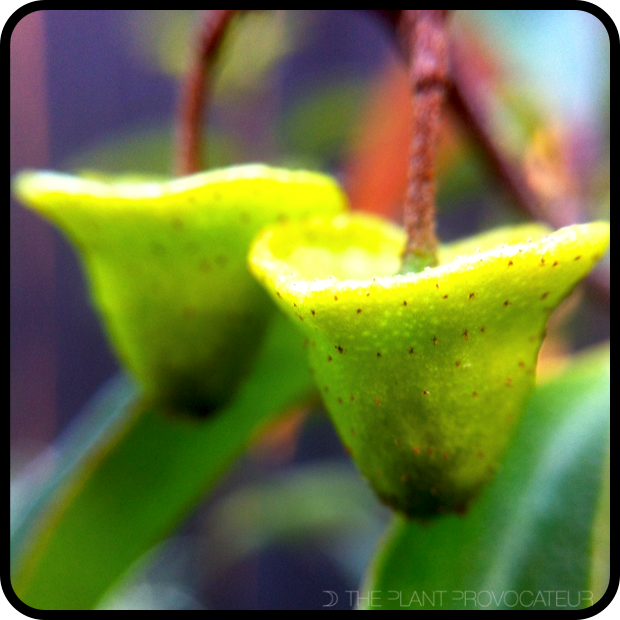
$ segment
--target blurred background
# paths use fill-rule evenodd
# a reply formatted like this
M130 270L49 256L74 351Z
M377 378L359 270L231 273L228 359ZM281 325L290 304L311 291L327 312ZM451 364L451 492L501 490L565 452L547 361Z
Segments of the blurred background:
M110 607L153 609L316 609L330 601L322 591L356 590L376 541L389 517L356 474L320 405L292 413L263 437L173 537L151 551L102 605ZM378 212L399 222L410 137L411 113L406 71L388 23L364 11L268 11L250 13L234 23L220 55L204 144L212 167L252 161L330 171L342 182L355 209ZM179 87L195 36L198 14L193 11L48 11L33 12L21 20L11 36L11 174L26 168L171 174ZM610 43L603 23L585 11L455 11L449 24L461 61L487 102L490 128L507 157L523 170L526 184L549 210L549 217L573 221L609 218ZM11 200L11 474L16 475L39 453L53 454L54 441L118 367L93 312L75 253L55 230ZM529 217L490 167L484 153L458 115L446 107L437 164L440 237L445 241ZM555 314L541 358L540 372L555 372L571 353L609 338L608 256L599 267L596 286L581 286ZM349 601L342 597L335 608L349 609Z

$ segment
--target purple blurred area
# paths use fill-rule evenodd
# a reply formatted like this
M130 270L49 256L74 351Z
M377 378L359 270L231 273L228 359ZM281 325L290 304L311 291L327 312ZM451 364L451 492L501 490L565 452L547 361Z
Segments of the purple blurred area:
M128 126L153 120L170 120L176 96L176 85L172 79L148 71L131 60L119 40L123 11L55 11L33 12L19 22L11 38L11 174L28 167L58 169L71 154ZM57 232L11 200L11 439L27 451L52 440L102 382L116 371L117 366L88 301L81 272L74 252ZM41 260L35 261L32 254L33 247Z

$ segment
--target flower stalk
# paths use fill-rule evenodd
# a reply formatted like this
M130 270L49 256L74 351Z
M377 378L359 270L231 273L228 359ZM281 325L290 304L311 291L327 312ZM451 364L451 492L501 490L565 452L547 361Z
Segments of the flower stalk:
M209 94L209 83L214 63L228 25L240 10L211 10L204 12L191 64L183 84L179 109L176 162L176 173L180 176L194 173L203 169L206 165L203 159L200 139L205 118L205 109Z
M402 10L399 19L399 28L409 62L409 70L414 116L412 140L409 163L409 181L404 207L404 222L407 235L407 241L403 255L402 273L421 271L424 267L437 265L437 238L435 230L435 158L439 134L441 107L446 97L448 66L448 42L445 22L447 10Z

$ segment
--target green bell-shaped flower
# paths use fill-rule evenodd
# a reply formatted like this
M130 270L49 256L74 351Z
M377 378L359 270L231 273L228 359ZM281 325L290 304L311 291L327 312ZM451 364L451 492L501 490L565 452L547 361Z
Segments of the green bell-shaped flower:
M307 217L313 214L334 215L345 209L346 199L338 186L331 178L317 173L276 169L261 165L246 165L201 173L163 182L150 182L127 178L108 181L95 178L82 178L50 172L24 172L17 177L14 187L17 197L59 226L79 249L91 287L94 304L99 309L118 355L143 385L146 395L175 409L206 413L224 404L231 397L254 359L274 306L247 270L247 251L252 240L262 228L277 221Z
M494 472L526 400L534 385L537 357L549 315L599 259L609 243L609 226L605 223L572 226L553 233L537 224L499 230L439 249L439 266L416 274L397 275L405 239L404 231L384 221L360 215L340 215L333 219L281 225L265 233L256 244L249 259L253 273L305 333L316 381L343 443L383 501L409 516L427 517L445 511L463 511Z

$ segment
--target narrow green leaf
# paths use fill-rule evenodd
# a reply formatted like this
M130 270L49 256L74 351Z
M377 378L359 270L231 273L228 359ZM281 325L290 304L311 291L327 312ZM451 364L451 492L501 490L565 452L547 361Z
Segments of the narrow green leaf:
M22 548L37 520L54 493L72 473L79 470L89 458L90 453L111 437L138 395L137 387L127 376L120 374L105 383L77 417L75 423L69 428L52 448L42 454L11 482L11 568Z
M565 609L586 607L597 601L590 589L594 542L593 537L602 484L609 429L609 363L608 350L582 358L561 376L537 388L502 468L493 484L488 487L466 516L447 516L433 523L420 523L397 518L379 549L361 592L363 597L373 590L373 599L361 598L359 607L365 609Z
M278 318L270 332L254 371L230 405L203 421L176 416L136 406L111 442L96 447L78 471L74 471L49 505L18 564L12 583L17 595L30 606L41 609L89 609L138 557L169 532L213 484L231 462L268 421L311 392L311 383L303 350L296 332L283 318Z

